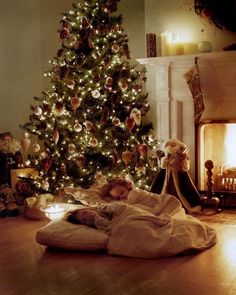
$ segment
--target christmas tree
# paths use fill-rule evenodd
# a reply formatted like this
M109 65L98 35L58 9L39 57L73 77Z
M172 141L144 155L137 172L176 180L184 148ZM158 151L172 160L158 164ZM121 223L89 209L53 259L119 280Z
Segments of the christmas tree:
M34 97L36 105L32 106L32 112L28 122L22 127L28 132L37 136L38 140L44 144L43 150L38 143L33 143L33 151L29 158L30 166L38 169L39 175L36 181L37 188L49 191L54 193L66 186L74 186L87 187L94 183L99 173L107 177L130 175L137 186L148 187L155 173L149 157L150 150L157 147L158 143L153 136L152 124L143 124L142 119L150 109L143 86L145 82L145 70L136 70L136 65L130 65L130 55L127 36L122 27L122 17L113 13L117 10L117 0L87 0L72 5L72 9L62 15L61 27L58 33L61 41L61 47L54 58L50 61L51 69L44 75L50 78L50 88L42 92L42 97Z

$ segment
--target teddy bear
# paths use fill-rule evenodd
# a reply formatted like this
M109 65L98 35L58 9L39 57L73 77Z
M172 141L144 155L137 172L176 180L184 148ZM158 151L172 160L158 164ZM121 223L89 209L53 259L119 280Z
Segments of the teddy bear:
M18 216L20 212L20 211L16 203L15 198L13 194L12 190L9 186L5 185L2 185L0 189L0 217L7 217L7 216L11 217Z
M202 210L201 203L201 199L200 195L193 182L188 172L190 165L190 161L188 153L188 149L184 143L177 139L169 139L163 144L164 150L164 157L161 158L161 168L159 172L152 183L150 191L154 193L170 194L178 198L187 212L190 213L200 213Z

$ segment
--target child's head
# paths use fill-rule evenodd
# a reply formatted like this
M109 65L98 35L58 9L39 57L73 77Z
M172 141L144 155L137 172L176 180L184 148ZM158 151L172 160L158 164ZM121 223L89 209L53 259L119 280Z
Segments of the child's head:
M91 227L95 227L95 223L97 219L101 217L97 210L90 208L84 208L82 209L77 209L73 211L68 212L65 217L66 220L72 223L86 225Z
M123 200L127 199L129 193L133 188L133 184L131 181L122 179L120 178L119 178L112 179L112 180L103 186L102 194L103 198L110 198L116 200Z

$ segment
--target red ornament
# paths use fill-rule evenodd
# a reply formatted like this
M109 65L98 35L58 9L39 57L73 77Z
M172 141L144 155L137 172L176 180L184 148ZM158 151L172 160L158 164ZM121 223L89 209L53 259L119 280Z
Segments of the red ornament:
M113 78L111 77L107 77L106 79L105 86L104 87L109 90L112 90L113 80Z
M85 157L82 155L81 155L77 157L75 161L79 168L82 169L84 168L85 161Z
M129 164L131 160L133 155L132 152L131 153L128 149L122 153L122 159L126 165L127 166Z
M47 171L49 170L52 164L52 159L48 157L44 158L41 160L41 165L44 170Z
M83 17L82 20L82 27L83 29L87 29L88 28L90 24L87 18L88 17Z
M139 152L142 157L145 157L147 154L148 150L148 146L145 144L139 144L138 147L137 146Z
M132 118L130 117L125 120L125 124L128 130L130 131L134 128L135 124L135 120Z

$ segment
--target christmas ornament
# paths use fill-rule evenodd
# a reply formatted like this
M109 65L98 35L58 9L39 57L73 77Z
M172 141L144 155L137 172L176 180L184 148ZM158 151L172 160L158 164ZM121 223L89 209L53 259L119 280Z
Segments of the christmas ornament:
M136 125L140 125L141 123L141 111L139 109L135 108L131 110L130 117L133 118L136 124Z
M103 111L100 123L102 124L106 122L107 122L109 115L110 111L109 113L109 108L106 104L103 108Z
M150 109L150 105L147 103L144 105L143 106L141 109L141 113L142 115L146 115L149 111Z
M47 157L49 155L45 152L41 152L39 156L40 161L41 160Z
M119 155L116 149L115 149L113 153L113 165L116 165L119 159Z
M125 120L125 124L128 130L130 131L134 128L135 124L135 122L133 118L130 117Z
M62 24L61 29L59 36L60 39L63 40L67 38L68 38L69 34L70 34L69 29L69 23L66 21L61 21Z
M119 118L114 118L112 121L113 123L116 127L120 125L121 123Z
M154 142L155 140L155 135L154 134L150 134L148 137L148 139L150 142Z
M66 51L64 48L62 48L58 50L57 53L57 57L59 58L63 58L64 55Z
M94 126L92 122L88 121L86 121L85 120L84 125L87 131L91 131L93 127Z
M41 116L43 111L42 111L41 107L37 106L34 110L34 114L37 116Z
M47 172L50 168L52 164L52 159L50 157L46 157L41 160L41 165L43 169Z
M20 143L22 149L25 156L26 156L28 150L31 144L31 141L29 137L29 133L25 132L23 137Z
M48 191L49 187L49 182L47 180L43 180L45 181L42 181L41 186L42 189L46 191Z
M89 145L93 147L96 147L98 143L98 140L94 137L89 140Z
M119 85L122 91L124 91L128 89L128 85L126 81L123 80L119 82Z
M81 25L83 29L85 29L89 28L90 24L87 18L88 17L83 17L82 20Z
M57 101L54 106L53 109L53 113L57 116L61 116L63 115L65 110L64 111L64 106L62 102L58 101Z
M148 150L148 146L145 144L139 144L137 147L138 150L141 156L144 157L147 155Z
M97 90L93 90L91 93L93 98L97 98L96 99L100 97L100 92Z
M77 44L77 39L75 35L70 35L68 39L68 45L71 47L75 46L76 42Z
M84 168L85 161L85 157L82 155L81 155L77 157L75 161L79 168L82 169Z
M38 153L40 150L40 145L37 143L33 143L32 148L33 152Z
M80 132L82 131L82 125L81 124L77 122L74 126L74 130L79 133Z
M57 144L59 140L59 133L56 127L53 131L53 136L52 137L55 144Z
M71 142L68 146L68 149L67 150L69 154L73 154L76 150L76 146L72 143Z
M104 87L109 90L112 90L113 78L111 77L107 77L105 82L105 86Z
M75 96L71 98L70 103L73 111L75 112L77 110L81 103L81 99L80 99L76 96Z
M71 89L74 89L75 83L73 80L68 80L67 83L67 87Z
M140 176L146 173L146 169L142 162L140 161L137 167L135 167L135 169L138 177L139 176Z
M122 159L126 165L127 166L129 164L131 160L133 155L132 152L131 153L128 149L122 153Z
M113 44L111 48L113 53L118 53L120 49L119 45L115 43L116 44Z

